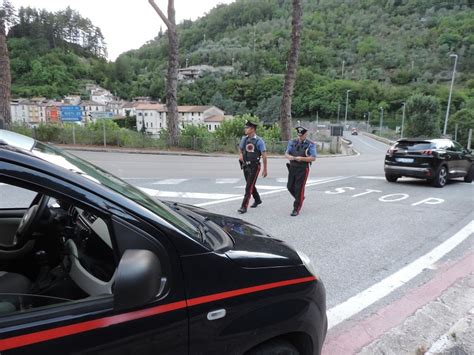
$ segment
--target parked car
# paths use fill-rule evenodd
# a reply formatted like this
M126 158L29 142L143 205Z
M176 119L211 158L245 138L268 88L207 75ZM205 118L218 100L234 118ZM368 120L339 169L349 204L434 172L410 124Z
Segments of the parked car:
M463 148L460 144L449 139L400 139L386 152L384 169L385 171L386 180L390 182L396 182L398 178L403 176L426 179L434 186L439 187L443 187L450 178L463 177L465 182L472 182L474 175L474 159L471 151Z
M358 130L356 128L352 128L351 133L351 135L358 135Z
M308 257L257 227L240 219L219 215L194 206L157 200L99 168L69 153L12 132L0 130L0 196L4 196L0 202L0 354L132 354L320 354L327 329L325 290ZM29 207L1 207L8 202L15 203L28 198Z

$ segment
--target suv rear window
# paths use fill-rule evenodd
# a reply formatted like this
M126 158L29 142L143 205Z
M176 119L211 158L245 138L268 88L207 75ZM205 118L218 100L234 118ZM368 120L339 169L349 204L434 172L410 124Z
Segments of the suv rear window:
M395 146L395 148L401 149L405 149L411 151L420 151L424 150L433 149L433 144L430 142L423 141L419 142L413 141L415 142L405 141L401 141L403 142L398 142Z

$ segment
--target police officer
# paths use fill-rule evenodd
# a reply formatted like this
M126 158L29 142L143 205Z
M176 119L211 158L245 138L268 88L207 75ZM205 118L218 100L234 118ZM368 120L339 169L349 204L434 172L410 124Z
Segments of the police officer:
M290 216L297 216L302 208L304 198L304 193L306 181L309 174L309 168L312 162L315 161L317 153L315 143L307 139L307 129L300 126L296 128L298 138L289 141L285 155L289 162L287 165L289 171L287 189L294 198L293 209Z
M247 212L250 197L253 196L255 202L249 207L254 208L261 204L262 201L255 186L257 178L261 168L260 160L261 156L263 160L263 171L262 176L267 177L267 156L265 143L262 138L257 136L256 133L257 124L247 120L244 127L245 136L243 136L240 142L239 147L240 152L239 159L240 164L243 170L246 183L245 194L241 206L237 211L242 214Z

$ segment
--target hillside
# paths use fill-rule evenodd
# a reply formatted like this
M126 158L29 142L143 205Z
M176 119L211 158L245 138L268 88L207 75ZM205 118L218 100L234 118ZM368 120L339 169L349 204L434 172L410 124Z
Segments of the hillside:
M392 126L399 124L402 102L415 93L433 95L439 99L439 117L446 106L453 63L449 53L458 53L459 59L451 112L474 108L474 12L472 0L304 0L304 26L298 76L293 103L293 115L298 118L336 118L339 111L343 118L346 90L350 90L348 119L361 119L369 111L373 120L377 123L380 106L385 108L385 122ZM219 5L197 21L186 21L179 26L181 67L189 65L233 66L234 71L226 74L208 74L191 83L180 82L178 95L180 104L215 104L232 114L250 112L258 115L265 120L276 120L289 43L291 2L287 0L239 0L229 5ZM167 36L163 33L139 49L124 53L113 63L107 64L90 50L72 51L59 47L49 48L38 58L40 51L27 49L41 42L14 32L9 35L15 95L41 94L47 96L62 94L65 88L75 91L82 80L92 79L125 99L143 95L163 100L165 86L164 75L167 64ZM70 86L63 86L60 91L51 82L68 82ZM49 77L42 76L45 67L51 72ZM26 66L25 55L33 57ZM57 73L50 71L53 67L58 69ZM64 42L71 43L69 36Z

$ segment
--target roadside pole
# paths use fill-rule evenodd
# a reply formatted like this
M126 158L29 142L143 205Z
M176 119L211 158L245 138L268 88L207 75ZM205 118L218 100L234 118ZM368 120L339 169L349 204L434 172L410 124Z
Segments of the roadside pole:
M469 129L468 138L467 149L469 150L471 149L472 133L472 129Z
M457 122L455 125L455 133L454 140L457 141L458 126Z
M74 145L76 144L75 129L75 124L73 124L72 128L73 144Z
M106 130L105 121L105 117L103 120L103 137L104 147L106 147Z

